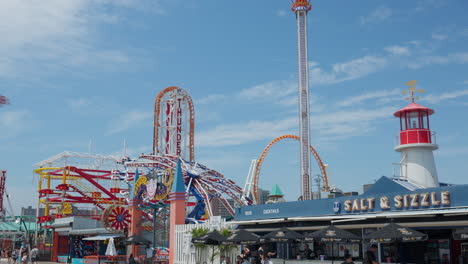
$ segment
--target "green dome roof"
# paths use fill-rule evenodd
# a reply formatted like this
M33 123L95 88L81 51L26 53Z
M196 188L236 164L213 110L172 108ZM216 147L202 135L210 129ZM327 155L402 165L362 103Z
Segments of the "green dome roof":
M277 184L275 184L271 190L269 194L269 196L284 196L284 195Z

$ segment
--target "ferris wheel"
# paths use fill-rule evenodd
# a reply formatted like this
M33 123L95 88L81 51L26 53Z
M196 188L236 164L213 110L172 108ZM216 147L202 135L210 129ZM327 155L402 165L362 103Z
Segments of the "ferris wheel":
M234 215L234 210L235 204L242 205L246 205L250 202L241 200L242 189L231 180L226 178L220 173L201 164L185 160L180 157L187 197L187 218L191 218L198 220L215 215L213 208L213 201L218 199L231 215ZM134 186L134 194L136 198L143 200L144 203L154 204L166 201L171 189L174 174L179 157L173 156L141 155L138 159L131 161L125 163L125 167L138 169L139 177Z

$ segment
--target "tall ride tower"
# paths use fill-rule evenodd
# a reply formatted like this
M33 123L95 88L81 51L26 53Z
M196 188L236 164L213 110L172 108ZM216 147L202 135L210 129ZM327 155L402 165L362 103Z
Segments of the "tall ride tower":
M303 200L311 200L310 170L310 152L309 148L310 144L309 108L308 70L307 38L307 14L311 9L312 7L308 0L295 0L290 9L296 14L297 26L298 50L298 61L299 107L299 125L300 147L301 184L301 195Z

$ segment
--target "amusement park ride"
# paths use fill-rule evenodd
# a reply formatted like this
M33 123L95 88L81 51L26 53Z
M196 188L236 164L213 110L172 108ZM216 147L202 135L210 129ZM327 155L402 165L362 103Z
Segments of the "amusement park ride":
M214 215L212 204L214 199L218 199L233 216L234 208L230 200L234 201L239 206L258 203L258 183L262 164L270 148L276 143L284 139L300 140L299 136L287 135L276 138L264 149L253 171L253 188L250 193L243 190L231 180L226 178L219 172L194 161L194 108L191 97L184 89L177 87L168 87L157 95L155 102L153 153L140 155L136 160L128 157L71 152L64 152L38 163L35 171L39 178L38 184L39 206L45 208L45 214L38 219L38 223L46 223L58 218L73 215L101 219L108 230L120 233L129 227L131 220L129 206L135 198L141 200L139 207L143 212L140 226L147 230L153 230L153 209L167 207L167 201L173 181L176 165L180 162L185 185L187 214L187 222L195 222L206 219ZM324 180L324 190L328 190L326 167L313 147L309 146L310 151L316 159Z
M88 153L65 152L38 163L35 171L39 176L38 190L39 194L39 208L45 208L45 214L38 219L38 223L45 223L61 217L72 215L80 215L102 220L106 228L112 231L121 232L129 227L132 217L129 208L138 200L138 206L143 213L139 221L148 231L154 227L148 222L153 222L158 207L165 209L173 181L176 165L180 163L185 185L187 216L186 222L204 220L214 215L213 200L219 200L230 214L234 215L234 207L232 201L238 206L259 204L258 190L261 167L270 148L276 143L284 139L293 139L300 142L301 186L301 196L304 200L311 199L310 176L310 153L316 159L324 184L323 192L329 190L326 166L316 151L309 143L309 107L308 92L306 15L312 9L308 0L295 0L290 9L296 14L298 30L299 105L300 113L299 136L289 135L280 136L267 145L257 160L253 161L244 190L217 171L195 161L195 117L193 101L187 91L178 87L169 87L161 91L156 97L154 107L153 153L141 155L134 159L123 156L107 156Z
M2 95L0 95L0 106L1 108L4 104L5 105L9 104L9 101L7 97Z
M39 176L38 190L39 194L39 207L44 207L46 215L39 217L38 222L42 223L51 221L56 218L73 215L80 215L102 220L109 231L121 232L129 227L131 215L128 208L134 198L141 200L139 207L143 211L141 225L147 230L151 230L154 215L153 208L165 208L172 184L176 165L180 162L185 185L187 212L187 222L203 220L213 216L212 201L217 198L233 216L234 210L231 199L241 205L252 204L250 199L241 199L242 188L216 171L194 161L194 109L191 97L184 89L177 87L168 87L159 93L155 101L155 107L153 153L141 155L137 158L122 157L70 152L65 152L38 163L35 171Z

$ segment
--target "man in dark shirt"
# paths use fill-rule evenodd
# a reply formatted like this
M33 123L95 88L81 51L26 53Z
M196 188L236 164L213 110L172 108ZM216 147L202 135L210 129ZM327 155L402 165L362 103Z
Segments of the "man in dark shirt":
M344 259L346 260L341 264L354 264L352 257L350 254L345 254Z
M311 254L312 254L312 250L310 249L308 244L305 244L305 247L303 252L304 254L304 258L307 259L312 259Z
M364 258L363 264L378 264L377 259L376 261L375 253L377 250L378 249L377 245L372 245L368 251L366 251Z

